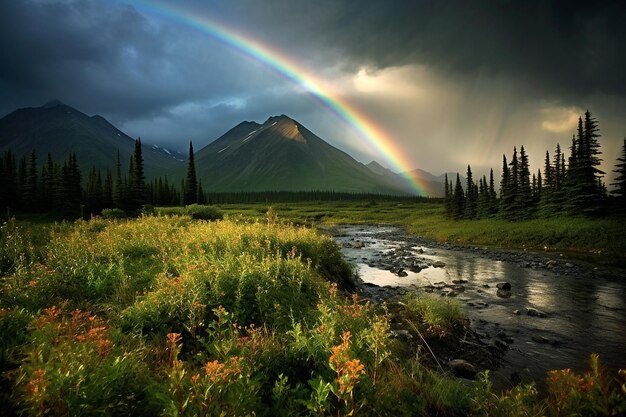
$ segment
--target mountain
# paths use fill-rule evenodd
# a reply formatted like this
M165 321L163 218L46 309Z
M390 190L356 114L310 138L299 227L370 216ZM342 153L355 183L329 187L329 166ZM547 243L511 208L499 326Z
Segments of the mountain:
M55 161L65 160L70 152L76 152L79 165L85 173L95 166L105 172L107 168L115 169L117 154L119 150L123 169L127 169L129 159L134 151L134 140L111 124L104 118L98 115L89 116L56 100L54 100L40 107L19 109L0 119L0 153L9 148L19 157L36 150L39 162L44 161L49 151ZM178 155L168 155L163 149L156 149L149 145L142 144L142 151L145 173L148 178L159 175L166 169L177 169L184 171L184 164Z
M445 173L437 176L420 169L416 169L407 173L410 176L415 179L418 183L423 184L425 189L430 196L437 197L444 197L445 191ZM456 179L456 172L447 172L448 177L448 181L452 181L454 186ZM465 177L461 174L460 179L465 188L466 181Z
M366 165L371 171L379 175L387 177L389 181L394 181L399 184L401 184L407 180L403 179L410 176L414 181L421 185L425 195L432 197L444 197L445 193L445 173L437 176L421 169L416 169L402 174L398 174L384 167L374 160ZM448 179L454 182L456 177L456 172L448 172ZM465 178L461 175L461 180L464 186L465 184Z
M195 158L198 177L202 179L204 189L211 191L304 191L311 190L366 193L405 194L411 193L406 183L376 173L344 152L330 145L296 121L284 115L269 118L265 123L243 122L233 128L216 140L196 153Z

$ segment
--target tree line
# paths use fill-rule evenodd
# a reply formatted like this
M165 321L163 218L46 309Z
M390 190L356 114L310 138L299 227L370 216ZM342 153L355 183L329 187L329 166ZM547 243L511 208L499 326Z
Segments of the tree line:
M196 178L193 156L193 148L191 144L187 178L181 182L179 189L166 178L159 177L150 181L145 179L141 142L139 137L135 142L134 151L130 158L128 171L123 174L119 151L114 170L108 168L105 173L95 167L90 170L84 182L76 155L72 152L63 163L54 162L49 152L44 164L39 165L36 151L32 151L29 157L24 156L17 162L15 154L9 148L0 159L0 187L3 191L0 195L0 207L6 207L8 214L12 211L37 212L55 212L65 217L84 217L90 214L99 214L104 208L118 208L131 213L137 213L144 205L171 205L201 203L205 201L201 183Z
M467 176L464 188L458 173L454 184L445 175L445 209L447 217L455 219L475 219L491 217L500 217L510 220L520 220L538 217L549 217L559 215L576 215L599 216L610 214L626 214L626 138L621 154L617 159L616 170L617 176L613 184L614 188L609 194L602 178L605 174L599 167L602 160L599 141L599 130L597 121L588 110L583 117L579 117L577 131L573 134L568 159L558 143L553 155L546 151L543 173L540 168L531 176L528 157L523 145L518 151L516 146L509 161L504 154L498 195L495 189L493 169L490 170L489 180L484 176L478 180L478 184L474 181L470 164L467 169Z
M34 212L54 212L67 218L87 217L91 214L99 214L103 209L117 208L129 213L137 213L146 205L163 206L267 202L324 201L379 201L400 200L415 201L426 200L422 197L407 197L378 194L341 193L329 191L303 191L297 192L275 191L206 193L203 189L202 180L197 178L193 146L190 141L186 175L179 184L160 176L149 181L145 179L141 142L138 138L128 164L128 170L123 172L119 151L115 167L104 172L93 167L83 180L76 154L72 153L61 163L53 161L50 153L41 165L35 150L28 156L23 156L18 162L14 153L9 148L0 159L0 206L6 209L9 215L11 211Z

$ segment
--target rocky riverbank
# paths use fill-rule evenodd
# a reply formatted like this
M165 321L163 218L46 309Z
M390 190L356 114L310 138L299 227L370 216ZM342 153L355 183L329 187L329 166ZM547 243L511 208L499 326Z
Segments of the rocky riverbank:
M461 359L479 369L498 369L496 376L503 382L516 382L522 379L543 379L547 369L582 366L587 354L596 350L613 366L621 366L621 347L626 340L624 334L626 289L626 277L622 271L571 259L561 254L498 250L490 248L468 247L438 242L411 235L398 228L386 226L341 226L330 231L337 243L342 246L344 256L358 268L357 291L364 297L378 303L385 303L393 313L393 305L405 294L414 292L457 300L464 304L470 324L455 335L456 341L448 340L439 347L440 362L449 363L454 370ZM586 328L592 325L599 343L589 342ZM398 337L417 336L395 324ZM598 319L605 321L598 326Z

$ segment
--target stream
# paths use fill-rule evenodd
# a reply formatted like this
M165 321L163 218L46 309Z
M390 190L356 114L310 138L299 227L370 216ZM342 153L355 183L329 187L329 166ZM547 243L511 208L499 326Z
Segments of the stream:
M361 281L359 291L366 297L378 302L414 289L438 297L454 298L463 304L470 320L470 326L485 344L499 345L505 352L500 365L494 373L504 380L524 379L538 381L545 380L547 370L571 368L577 371L584 371L590 352L598 353L603 364L612 371L626 367L626 277L624 271L571 260L562 255L524 252L508 252L476 247L460 247L412 236L395 226L347 225L338 227L332 231L333 238L341 247L345 258L355 266ZM510 291L498 289L504 283L510 283Z

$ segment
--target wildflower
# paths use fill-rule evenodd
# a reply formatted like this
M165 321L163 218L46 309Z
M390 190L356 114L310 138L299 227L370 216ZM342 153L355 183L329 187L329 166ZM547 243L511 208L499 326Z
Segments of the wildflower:
M29 381L26 386L26 391L30 394L34 396L38 394L43 394L44 393L49 382L45 378L46 370L39 368L34 371L34 378Z
M219 378L222 376L222 369L226 366L222 363L221 363L216 360L212 361L210 361L206 363L205 367L204 367L206 375L209 377L212 382L214 382Z

